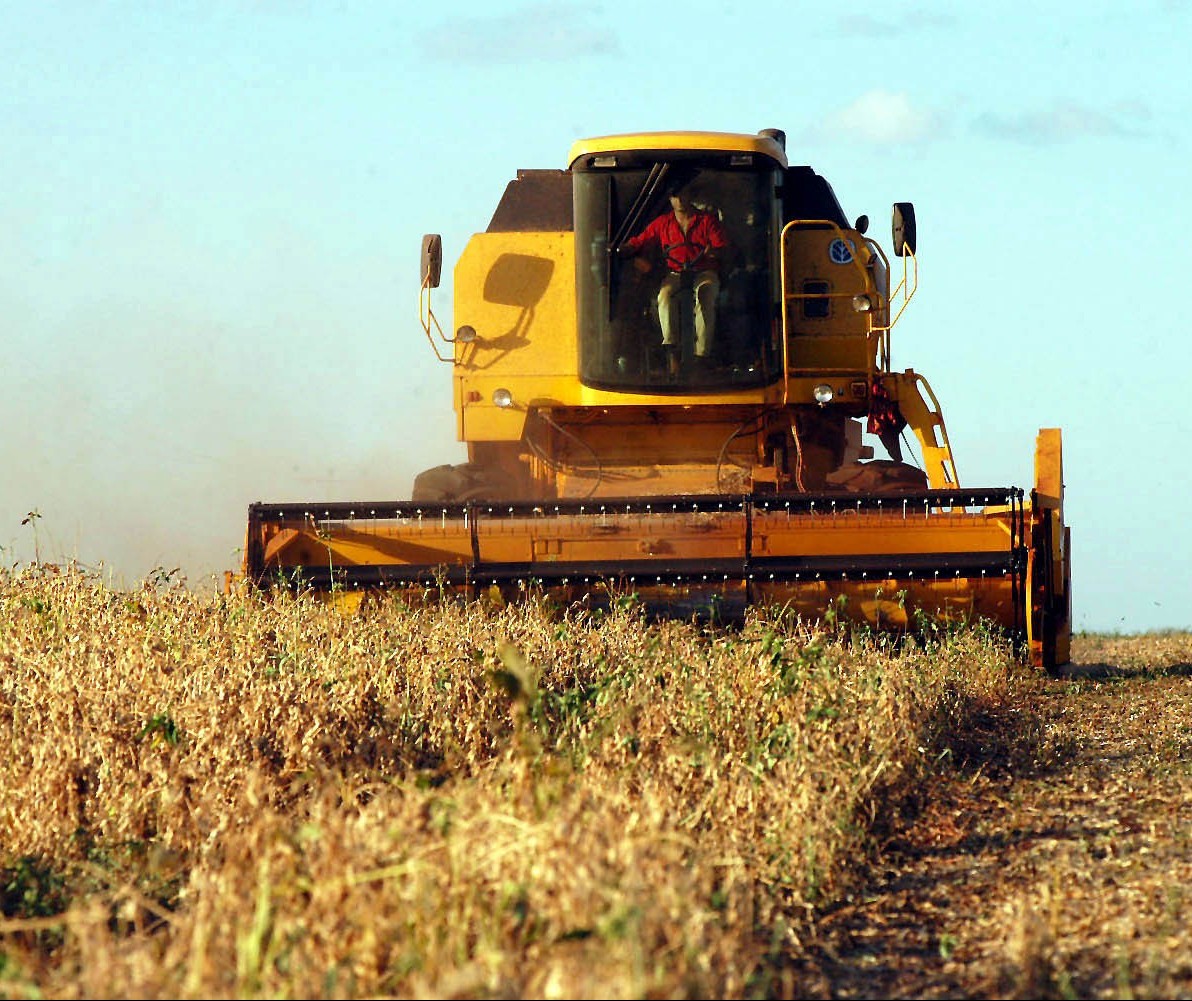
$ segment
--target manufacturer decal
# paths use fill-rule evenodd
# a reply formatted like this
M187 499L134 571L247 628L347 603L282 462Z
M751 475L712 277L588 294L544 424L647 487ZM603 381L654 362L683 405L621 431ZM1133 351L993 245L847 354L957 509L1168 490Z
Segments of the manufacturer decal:
M840 238L835 238L831 243L828 250L829 257L832 262L839 265L847 264L851 262L853 258L853 246L851 242Z

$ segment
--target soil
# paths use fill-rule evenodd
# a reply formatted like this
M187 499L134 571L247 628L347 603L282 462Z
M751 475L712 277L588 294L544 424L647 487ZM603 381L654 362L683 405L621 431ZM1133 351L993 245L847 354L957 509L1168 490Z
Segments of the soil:
M940 782L922 791L911 815L888 834L859 891L821 916L801 966L809 997L836 998L1190 998L1192 989L1192 637L1174 634L1140 638L1075 637L1072 663L1059 678L1032 677L1011 703L996 707L951 744L956 767Z

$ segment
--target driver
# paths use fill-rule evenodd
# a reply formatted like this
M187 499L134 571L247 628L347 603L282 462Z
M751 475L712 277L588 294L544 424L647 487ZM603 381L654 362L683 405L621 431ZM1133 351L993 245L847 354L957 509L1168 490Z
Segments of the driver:
M658 315L670 372L674 374L678 372L679 304L681 276L689 271L693 276L691 286L694 299L695 351L698 364L706 364L715 336L715 304L720 285L718 253L726 248L727 242L721 223L715 215L694 206L689 189L683 189L669 196L672 210L657 217L637 235L627 240L619 250L624 256L634 256L647 247L657 243L668 271L661 282L657 296ZM650 261L637 256L633 265L644 275L651 270Z

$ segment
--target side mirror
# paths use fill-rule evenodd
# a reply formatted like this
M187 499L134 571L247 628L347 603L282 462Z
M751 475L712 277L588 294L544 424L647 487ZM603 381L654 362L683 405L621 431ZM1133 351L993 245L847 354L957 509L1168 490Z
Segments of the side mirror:
M859 234L864 235L868 229L870 221L868 215L864 214L858 216L854 224L854 228Z
M421 262L421 280L424 286L431 288L437 288L440 282L442 259L442 242L440 234L426 234L422 239Z
M902 257L916 254L916 224L913 204L909 202L900 202L893 205L892 234L893 249L896 255Z

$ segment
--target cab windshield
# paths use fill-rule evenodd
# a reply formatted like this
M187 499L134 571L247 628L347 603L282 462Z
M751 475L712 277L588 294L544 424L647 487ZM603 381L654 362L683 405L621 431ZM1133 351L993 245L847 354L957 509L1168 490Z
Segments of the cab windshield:
M574 167L580 378L586 384L601 388L657 393L756 387L772 382L780 374L776 322L776 188L780 174L777 167L764 158L735 153L664 159L640 155L595 157Z

